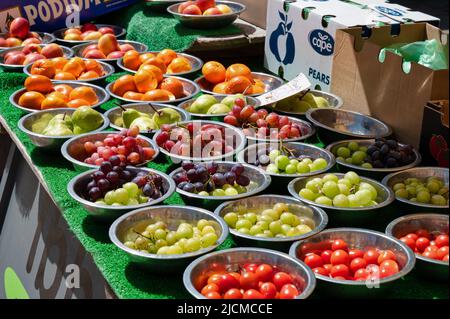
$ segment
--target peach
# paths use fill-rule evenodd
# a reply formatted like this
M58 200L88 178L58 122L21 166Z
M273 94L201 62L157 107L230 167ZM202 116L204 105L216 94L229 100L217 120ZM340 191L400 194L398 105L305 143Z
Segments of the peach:
M106 34L102 35L98 41L98 44L99 50L103 52L106 56L112 52L117 51L118 51L119 48L117 40L114 34Z
M5 63L7 64L14 65L23 65L25 61L26 57L23 53L18 53L16 54L7 56L9 57L5 59Z
M31 74L42 75L47 77L51 79L55 76L56 70L54 63L50 60L44 59L43 60L39 60L33 63L33 64L30 71Z
M96 25L92 23L86 23L82 25L80 30L81 30L82 33L88 31L97 31L98 29Z
M132 50L136 50L135 49L131 44L126 43L126 44L119 45L119 47L120 51L125 52Z
M185 9L189 6L191 5L195 5L195 1L188 1L181 3L178 7L178 13L183 13L184 9Z
M24 53L20 50L13 50L11 51L10 51L4 55L4 58L5 60L9 58L9 57L20 53L22 54Z
M22 43L23 46L26 46L32 44L41 44L41 41L39 39L33 38L29 38L25 40Z
M202 12L203 12L210 8L215 7L215 0L196 0L196 4Z
M203 12L203 15L219 15L224 14L220 10L214 7L212 8L210 8Z
M184 9L182 13L184 14L191 15L200 15L203 13L197 5L190 5Z
M63 57L64 55L62 48L57 44L53 43L47 45L42 48L41 54L49 58Z
M80 35L76 33L70 33L64 36L64 40L74 41L78 41L82 40L81 35Z
M98 50L98 45L96 44L91 44L87 46L86 46L83 50L81 54L82 54L83 58L87 52L91 50Z
M2 37L0 37L0 47L6 47L7 45L6 39Z
M40 39L38 40L42 40L41 36L36 32L32 31L34 32L29 32L27 36L27 38L31 38L29 37Z
M64 33L64 35L73 34L81 35L82 33L80 29L74 28L71 28L67 29Z
M106 57L104 53L99 50L95 49L96 50L90 50L83 55L85 58L98 59L105 59Z
M98 29L98 33L99 32L102 34L114 34L114 30L110 27L100 27L102 28Z
M9 47L12 47L21 46L22 42L20 39L12 37L10 37L6 39L6 43L7 45L5 46Z
M26 65L42 59L46 59L46 57L41 54L37 53L31 53L27 55L23 64Z
M122 57L125 53L126 52L118 51L114 51L110 53L107 56L108 59L118 59Z
M22 52L26 55L27 55L31 53L41 53L42 48L38 45L36 44L30 44L26 46L22 49Z
M89 31L84 33L80 36L84 39L82 40L98 40L102 35L103 34L97 31Z
M22 17L18 17L13 19L9 26L9 33L14 37L20 38L21 39L25 39L27 36L30 30L30 26L28 20Z
M219 4L215 7L223 13L221 14L228 14L233 12L231 8L228 5L224 4Z

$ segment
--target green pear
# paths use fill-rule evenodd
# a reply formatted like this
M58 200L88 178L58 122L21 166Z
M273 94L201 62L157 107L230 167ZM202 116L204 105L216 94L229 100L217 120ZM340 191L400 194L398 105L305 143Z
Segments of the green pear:
M42 135L53 136L60 136L73 135L74 133L69 126L68 123L70 124L70 117L65 114L59 114L55 116L49 121L47 127L43 130ZM68 117L67 119L65 118Z
M154 130L158 128L154 120L146 116L136 118L131 124L130 127L133 126L138 126L140 131L145 131Z
M192 113L202 114L206 114L210 107L213 105L218 103L217 99L214 96L205 94L197 98L193 104L189 107L188 111Z
M298 97L294 95L294 96L289 97L277 102L275 108L285 111L293 111L294 105L295 104L299 101Z
M123 123L125 128L129 128L132 122L137 118L141 116L141 112L131 108L127 108L126 110L122 112Z
M214 105L210 107L207 113L208 114L223 114L227 113L231 111L231 108L227 105L220 103L216 104L214 104Z
M181 121L181 116L179 112L174 109L170 108L163 108L154 113L153 118L153 120L157 126L157 128L164 124L170 124L175 123Z
M247 100L243 94L235 94L237 95L228 96L224 98L221 102L223 104L227 105L230 109L231 110L235 104L236 99L242 99L245 101Z
M119 127L124 127L123 117L119 117L121 116L117 117L113 120L113 124Z
M41 134L47 126L50 121L54 116L52 114L48 113L44 113L41 117L34 122L31 127L31 131L35 133Z
M311 105L307 102L302 100L296 99L292 105L290 111L299 113L303 113L307 111L311 108Z
M75 134L81 134L89 132L94 130L100 127L103 123L103 119L100 113L88 106L84 106L78 108L72 115L72 121Z
M308 93L301 99L304 101L308 103L309 103L312 108L317 108L316 100L314 95L312 93Z
M315 97L315 102L318 108L324 108L329 107L329 103L328 102L325 98L321 97Z

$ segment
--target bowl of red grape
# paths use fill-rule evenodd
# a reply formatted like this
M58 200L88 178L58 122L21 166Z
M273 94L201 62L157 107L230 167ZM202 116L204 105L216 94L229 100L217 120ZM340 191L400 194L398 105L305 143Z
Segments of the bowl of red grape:
M87 171L73 178L68 184L67 189L71 197L78 202L93 216L103 219L108 219L115 218L131 210L158 204L162 202L173 194L175 190L175 185L172 179L167 175L161 172L147 168L138 168L124 165L116 156L112 156L109 161L104 161L99 168Z
M247 164L232 162L218 162L196 163L188 161L184 161L179 168L173 171L169 176L174 180L177 187L177 192L190 203L194 203L203 207L214 208L224 201L247 197L255 195L265 190L271 184L271 177L258 168Z
M135 166L143 166L156 158L159 153L159 148L152 140L139 134L139 128L135 126L129 129L124 129L119 132L106 132L90 133L79 135L68 140L62 145L61 150L62 156L72 163L76 170L81 171L99 167L104 161L111 161L111 156L118 160L120 164Z

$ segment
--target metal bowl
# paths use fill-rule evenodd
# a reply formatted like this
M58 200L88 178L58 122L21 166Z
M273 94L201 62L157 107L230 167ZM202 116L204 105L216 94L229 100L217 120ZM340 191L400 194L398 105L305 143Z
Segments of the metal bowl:
M122 117L122 113L123 111L121 107L115 107L105 112L105 116L109 119L110 123L110 127L120 131L125 127L119 126L114 124L115 120ZM155 112L153 108L149 106L149 103L140 102L142 103L135 103L122 105L122 107L126 109L128 108L137 110L137 111L151 115L153 115ZM190 117L188 113L182 109L172 106L173 105L150 103L155 109L160 110L158 109L168 108L176 110L181 116L181 121L186 121L190 119ZM153 134L158 130L149 130L145 131L140 131L140 134L149 135Z
M420 229L426 229L431 233L435 232L448 234L449 230L449 216L440 214L414 214L401 217L394 220L386 227L386 234L395 238L400 238L412 232L414 232ZM449 278L449 263L443 261L431 259L416 253L416 269L420 274L424 276L440 282L448 282Z
M52 34L44 32L35 32L41 37L42 41L42 44L48 44L53 42L57 39ZM0 45L0 51L11 49L16 49L20 48L20 46L12 47L1 47ZM4 32L2 33L0 33L0 37L8 38L8 33Z
M117 41L119 45L125 44L129 44L133 46L137 52L142 53L147 51L148 50L148 46L142 43L134 41L126 40L119 40ZM75 56L82 57L82 53L84 49L88 46L92 44L96 44L98 42L92 41L90 42L81 44L73 46L72 49L74 52ZM95 59L98 61L102 61L108 63L117 63L117 61L121 58L118 58L114 59Z
M185 270L183 276L183 283L188 292L197 299L207 299L200 292L206 281L210 272L214 267L221 266L231 271L235 271L245 264L250 263L266 263L277 267L281 271L288 273L293 277L295 286L303 292L295 299L305 299L311 295L316 285L316 280L312 270L302 262L284 253L266 249L249 248L236 248L219 251L201 257L192 262Z
M206 114L192 113L187 110L197 99L199 97L195 97L185 101L178 105L178 108L180 108L184 110L189 114L190 114L192 118L197 119L210 119L217 120L222 122L224 117L229 113L215 114ZM253 97L249 96L246 96L246 104L252 106L257 107L259 103L259 101ZM213 94L213 96L217 99L219 103L229 95L217 94Z
M431 167L417 167L406 170L399 172L393 173L386 176L381 182L390 189L397 183L403 182L407 178L413 178L425 179L429 177L437 177L443 180L446 186L449 186L449 168ZM441 206L410 201L406 199L395 197L400 206L413 212L424 212L422 211L441 213L445 211L448 212L449 206Z
M87 156L84 149L84 143L89 142L103 141L105 137L109 134L115 133L110 131L103 131L105 132L88 133L76 136L68 140L63 144L61 148L61 152L64 158L73 164L74 168L78 171L85 171L91 169L97 168L100 166L85 163L84 160ZM159 154L159 149L157 145L150 139L139 134L139 138L147 142L149 147L151 147L155 150L155 154L152 159L138 165L139 167L144 166L148 163L154 160Z
M369 247L375 247L384 250L392 250L396 255L398 263L401 269L397 274L374 281L369 280L367 281L337 280L333 278L317 274L314 274L318 280L317 288L322 294L326 295L339 296L339 298L363 298L385 296L386 290L396 285L396 281L406 275L413 269L415 262L415 256L411 249L399 240L386 235L380 232L370 230L354 228L336 228L325 230L307 239L296 242L291 246L289 254L293 257L303 260L304 255L312 250L319 249L329 249L332 240L341 239L347 242L350 247L363 250Z
M325 98L328 102L329 104L329 108L331 108L338 109L342 107L343 103L343 102L342 98L338 96L331 93L326 92L318 90L309 90L309 94L310 93L317 97L321 97ZM305 112L297 112L287 111L277 108L275 104L272 107L274 111L275 111L280 114L288 115L293 116L303 116L307 113Z
M80 195L81 190L85 189L90 179L90 175L98 169L89 170L75 177L71 180L67 186L67 190L70 196L81 205L93 216L99 219L106 220L110 220L118 217L132 210L139 209L161 203L172 195L175 190L175 184L167 175L159 171L147 168L139 168L128 166L126 169L136 173L143 171L156 174L162 177L163 185L165 192L162 197L159 198L146 203L130 206L110 206L98 204L85 199Z
M243 193L233 196L204 196L187 192L178 188L176 190L187 203L192 203L193 206L212 208L216 208L219 204L223 202L252 196L262 192L271 184L271 177L258 168L247 164L242 164L245 168L243 175L249 177L251 181L257 183L258 187L252 189L245 193ZM217 162L218 166L218 172L226 172L230 170L232 166L236 164L235 162ZM181 167L171 172L169 176L172 178L178 173L184 171Z
M183 84L185 96L174 100L164 101L157 101L161 103L177 104L181 102L191 98L198 94L200 91L200 89L196 83L190 80L184 78L171 76L166 76L164 77L171 78L175 78L181 81ZM115 81L108 84L105 89L112 97L122 101L130 103L134 103L141 102L136 100L127 99L113 93L112 90L112 86L114 85ZM155 103L157 102L156 100Z
M72 46L80 44L89 43L94 41L90 40L65 40L64 37L64 32L70 28L63 28L53 32L54 37L55 37L57 42L62 43L68 46ZM115 25L103 24L94 24L98 27L96 28L108 27L112 28L117 39L122 38L124 37L126 33L126 29L123 28Z
M318 128L319 137L324 143L329 144L336 141L352 138L357 138L370 139L382 137L386 137L392 134L391 128L386 124L381 121L369 116L356 112L330 108L318 108L316 109L310 109L306 114L306 118Z
M413 151L415 156L415 160L411 163L407 165L399 167L391 168L372 168L368 169L357 165L350 164L344 161L340 160L336 158L336 161L339 166L343 166L345 171L351 170L363 175L369 177L380 179L390 173L404 170L418 166L420 163L422 158L418 151L414 147ZM325 148L333 154L336 154L333 150L337 150L339 147L344 146L351 142L355 142L362 146L367 147L371 145L376 141L373 139L368 140L364 139L362 140L348 140L340 141L330 144ZM405 144L398 144L405 147Z
M57 109L45 110L29 114L21 118L18 123L18 128L26 134L27 134L30 139L35 146L43 148L50 149L60 148L63 143L76 135L56 136L50 136L33 132L31 129L33 122L40 118L44 114L54 114L52 115L65 114L71 115L77 110L73 108L61 108ZM101 115L103 119L103 124L98 128L89 133L97 132L101 131L105 129L109 126L109 121L107 117L102 114Z
M231 139L236 142L234 142L235 147L233 151L228 153L217 156L205 157L201 156L197 157L184 156L172 153L161 147L160 151L171 159L175 163L179 163L182 161L192 161L196 162L207 161L214 161L226 159L231 162L234 156L234 155L241 151L245 146L247 142L246 138L242 131L235 127L227 124L213 121L199 120L192 121L177 123L180 125L185 125L189 123L194 123L194 125L202 125L211 124L225 128L225 138ZM157 137L161 134L161 129L154 134L153 140L156 142Z
M240 246L249 247L257 247L278 250L287 252L291 244L295 241L305 239L318 233L324 229L328 222L328 217L322 209L317 207L305 205L297 199L287 196L263 194L265 195L254 196L232 201L226 202L217 207L214 213L222 218L228 213L234 211L238 208L243 206L250 209L258 209L262 210L267 208L271 208L277 203L284 203L289 206L290 212L300 217L307 217L314 221L315 227L311 232L303 235L279 238L275 237L271 238L258 237L250 235L244 234L235 229L230 228L230 232L233 238Z
M183 53L177 53L178 56L186 58L190 63L191 67L192 67L191 70L185 72L169 74L164 74L167 76L181 76L181 77L190 75L196 73L201 69L203 65L203 61L201 59L189 54ZM125 71L134 74L138 73L136 72L138 71L127 68L123 65L123 57L117 61L117 63L118 67ZM150 51L147 53L151 53L156 54L160 52L158 51Z
M63 84L69 84L72 88L76 88L82 86L87 86L93 88L98 98L98 102L90 107L94 108L94 109L98 107L109 100L109 94L102 88L98 86L89 83L69 81L54 81L53 83L54 85ZM23 88L18 90L11 95L9 100L12 105L17 108L27 113L33 113L41 110L25 108L19 105L18 102L22 94L26 92L26 88Z
M175 272L184 270L189 263L199 256L203 255L214 250L224 242L228 235L228 228L225 222L209 211L199 208L187 206L170 206L155 206L137 210L131 212L118 218L111 226L109 232L109 236L112 242L129 256L130 260L153 271L160 272ZM215 245L209 247L195 252L175 255L161 255L146 253L131 249L125 246L122 241L125 233L131 227L137 224L148 221L151 222L162 221L166 223L169 229L175 230L181 222L197 222L201 219L214 221L216 230L220 232L220 236Z
M265 83L265 92L256 94L251 94L247 95L255 97L260 95L271 91L277 89L285 83L282 79L276 76L264 73L252 72L253 78L260 80ZM206 80L204 76L202 76L194 80L199 86L203 93L214 95L213 89L213 85ZM234 94L229 94L232 95Z
M345 208L318 204L313 201L308 200L299 195L299 191L303 188L310 179L319 177L320 178L327 174L321 174L311 177L300 177L293 180L289 183L288 188L289 193L294 197L309 205L321 207L328 214L331 224L340 226L345 225L351 225L353 226L372 223L382 211L382 208L384 208L393 202L395 197L392 190L379 182L371 179L360 176L361 181L368 183L374 187L378 191L377 205L366 207L347 207ZM332 173L340 179L344 177L345 174L339 173Z
M332 168L335 163L335 157L328 151L313 145L294 142L283 143L282 145L291 150L297 156L304 155L315 159L320 157L325 159L328 164L325 169L303 174L288 174L282 173L276 174L265 171L272 177L274 184L278 182L285 184L289 183L293 179L299 177L307 177L324 173ZM280 145L277 141L276 143L270 142L272 143L257 143L249 146L237 154L237 160L242 163L250 164L256 160L258 153L273 148L278 149Z
M103 75L97 78L90 79L76 80L72 80L68 81L66 80L59 80L49 79L53 82L59 81L60 82L74 82L81 83L79 82L86 83L94 83L92 84L100 83L115 72L115 68L111 65L102 61L98 61L101 65L104 71ZM33 64L34 63L30 63L23 68L23 72L28 76L32 75L31 72L31 68ZM82 60L90 60L88 59L82 58L84 59Z
M16 65L6 64L4 60L5 55L10 52L13 51L21 51L25 47L23 46L18 46L20 47L9 48L2 50L0 50L0 67L2 67L5 71L9 71L21 73L23 72L25 66L23 65ZM65 58L69 58L73 57L74 53L72 49L64 46L59 46L62 48L63 54ZM39 44L41 48L47 45L48 44Z
M233 23L246 8L244 4L228 1L216 1L216 5L221 4L226 4L232 9L232 13L217 15L194 15L184 14L178 13L178 9L179 5L178 3L172 5L167 8L167 11L171 14L184 25L189 28L202 29L212 29L221 28L229 25Z

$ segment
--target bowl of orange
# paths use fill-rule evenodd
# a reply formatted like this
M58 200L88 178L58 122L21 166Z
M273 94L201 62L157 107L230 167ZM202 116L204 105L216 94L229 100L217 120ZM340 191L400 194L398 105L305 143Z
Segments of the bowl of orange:
M158 73L151 70L142 69L133 75L128 74L122 76L115 81L106 86L107 92L113 97L125 102L133 103L136 102L162 102L172 104L177 104L193 97L199 93L200 89L196 83L190 80L184 78L171 76L165 76L161 73Z
M110 64L92 59L86 59L75 57L70 59L62 58L58 58L39 60L24 67L23 72L28 75L42 75L48 77L52 82L57 81L63 82L70 81L75 81L101 84L108 76L112 75L115 71L114 67Z
M117 64L121 69L134 74L142 68L151 70L154 68L148 66L153 66L159 68L164 75L187 76L197 72L203 67L203 61L195 56L184 53L179 53L169 49L165 49L161 51L151 51L143 53L140 53L134 50L127 51L123 57L118 60Z
M244 64L239 63L233 64L225 68L225 66L219 62L215 61L209 61L203 65L202 70L203 75L195 80L195 81L203 92L209 94L223 94L227 95L242 94L253 96L257 96L271 91L283 85L284 81L280 78L276 76L268 74L256 72L252 72L250 68Z
M37 112L43 110L59 108L77 108L83 106L89 106L95 108L106 102L109 98L109 94L102 88L93 84L70 81L65 82L57 81L52 82L50 79L42 75L31 75L25 81L24 88L16 91L10 97L10 103L17 108L27 113Z

